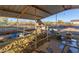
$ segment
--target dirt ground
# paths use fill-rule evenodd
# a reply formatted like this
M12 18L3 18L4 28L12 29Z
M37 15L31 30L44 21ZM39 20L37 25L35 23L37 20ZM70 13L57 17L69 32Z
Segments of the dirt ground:
M58 46L59 44L57 40L53 39L51 41L47 42L38 48L37 49L38 51L42 51L46 53L49 53L47 49L48 48L52 48L53 53L61 53L61 51ZM34 50L33 53L36 53Z

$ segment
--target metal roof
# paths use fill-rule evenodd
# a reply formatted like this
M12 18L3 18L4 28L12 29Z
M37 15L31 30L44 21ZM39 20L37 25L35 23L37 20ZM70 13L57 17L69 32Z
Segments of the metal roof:
M0 5L0 16L9 17L18 18L29 19L33 19L33 20L37 19L41 19L49 16L55 14L64 10L75 8L78 8L79 6L73 6L75 5L71 6L67 5L66 6L60 5Z

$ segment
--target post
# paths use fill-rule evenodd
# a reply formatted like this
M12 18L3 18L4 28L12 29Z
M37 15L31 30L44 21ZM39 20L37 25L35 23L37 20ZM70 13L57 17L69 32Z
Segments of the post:
M37 31L38 27L36 27L36 34L35 45L35 50L37 47ZM35 9L35 21L36 19L36 7Z
M35 45L35 50L37 47L37 31L38 27L36 25L36 30L35 35L36 33Z
M48 40L48 25L47 27L47 42Z
M57 24L58 18L57 20L58 15L56 13L56 27L58 26L58 22Z
M25 24L23 27L23 36L25 33Z
M18 26L18 17L17 20L17 33L19 31Z

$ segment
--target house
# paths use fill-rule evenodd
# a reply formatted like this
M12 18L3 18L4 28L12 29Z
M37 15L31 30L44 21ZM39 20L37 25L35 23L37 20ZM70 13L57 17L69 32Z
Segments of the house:
M79 20L71 20L71 23L74 24L79 24Z

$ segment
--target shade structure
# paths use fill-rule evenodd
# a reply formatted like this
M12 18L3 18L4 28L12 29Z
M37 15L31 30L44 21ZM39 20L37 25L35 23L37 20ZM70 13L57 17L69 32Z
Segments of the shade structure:
M64 11L64 10L73 9L73 8L79 8L79 6L76 5L74 6L74 5L71 5L71 6L70 5L0 5L0 16L3 16L3 17L13 17L13 18L32 19L32 20L35 20L35 19L41 19L50 16L50 15L53 15L59 12ZM36 10L36 11L35 10ZM36 13L35 13L36 12Z

